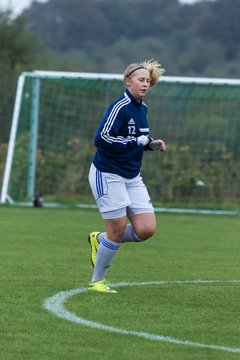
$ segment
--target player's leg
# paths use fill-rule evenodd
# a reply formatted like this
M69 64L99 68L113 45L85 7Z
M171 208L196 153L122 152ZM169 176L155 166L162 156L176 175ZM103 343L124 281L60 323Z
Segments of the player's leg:
M89 181L100 211L106 225L106 231L98 247L95 241L95 248L96 258L93 275L90 285L90 289L98 291L109 292L111 291L108 286L105 286L105 277L116 253L118 251L120 244L126 225L126 206L128 206L130 202L124 182L120 176L99 172L96 168L91 167L89 178ZM93 236L92 232L89 237L91 245ZM97 234L95 234L95 240L97 241ZM94 256L92 254L92 261Z
M131 223L126 228L124 236L121 242L130 242L134 241L136 242L143 241L148 239L155 233L156 229L156 220L155 216L154 211L150 197L146 187L142 180L140 175L135 178L127 181L127 188L128 192L131 202L127 209L127 214L129 219Z
M101 291L99 288L104 280L108 270L116 253L117 252L122 241L142 241L146 240L152 236L156 229L156 219L148 192L140 177L138 177L132 181L127 181L127 192L131 202L128 207L128 216L131 222L131 224L126 225L127 216L117 217L121 212L125 210L121 209L102 214L105 219L106 227L106 233L98 234L102 239L97 251L97 256L92 281L89 286L92 290Z
M116 218L121 217L126 215L126 207L130 202L124 183L121 177L98 171L92 163L89 173L89 182L95 199L97 203L99 209L102 214L106 214L102 218L110 218L114 217ZM91 260L93 267L95 266L97 253L98 248L101 241L106 237L106 233L101 233L97 231L94 231L89 234L88 239L91 249ZM116 211L116 209L124 209L123 213ZM115 211L117 212L112 213L110 211Z
M148 239L153 236L156 230L156 221L155 214L153 213L139 213L141 214L136 214L131 216L130 219L131 224L134 231L137 237L143 241Z
M109 292L113 292L113 291L106 282L105 278L114 258L116 254L119 249L121 240L126 226L126 216L121 216L123 217L110 219L105 219L106 226L106 230L105 235L102 240L97 250L97 254L92 279L89 285L89 289L94 291Z
M146 188L142 180L141 176L137 176L136 178L129 180L124 179L126 184L128 193L131 203L127 208L127 214L129 219L131 223L126 225L124 233L122 237L121 242L125 243L128 242L140 242L145 240L151 237L154 233L156 229L156 221L155 216L150 197ZM98 246L107 234L103 232L101 233L97 233L96 241ZM93 232L93 237L95 234Z
M98 281L106 277L107 272L120 245L121 241L126 225L126 216L122 217L113 219L105 219L106 226L106 230L105 235L102 240L97 250L97 255L93 273L92 282Z

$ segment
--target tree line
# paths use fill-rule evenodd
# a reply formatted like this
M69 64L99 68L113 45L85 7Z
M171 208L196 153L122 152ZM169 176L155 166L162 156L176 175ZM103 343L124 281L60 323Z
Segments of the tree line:
M49 0L45 3L33 2L30 8L16 18L11 17L11 12L0 12L0 74L11 74L35 68L41 69L110 72L122 72L128 63L150 58L158 59L166 70L166 75L218 77L238 78L240 74L240 28L239 24L240 0L229 0L201 1L191 5L182 4L176 0Z
M50 0L46 3L34 2L29 10L25 12L28 27L41 41L45 46L59 56L64 56L75 61L78 68L89 71L122 72L123 68L130 62L137 61L147 58L156 58L162 63L166 70L167 75L227 77L240 77L240 28L239 24L240 0L221 0L197 2L193 5L183 5L177 0L67 0Z

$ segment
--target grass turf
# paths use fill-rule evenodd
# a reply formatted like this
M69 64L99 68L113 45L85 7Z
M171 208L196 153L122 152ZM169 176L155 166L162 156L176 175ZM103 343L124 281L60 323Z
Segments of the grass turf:
M136 360L143 359L186 360L235 359L240 358L240 354L163 342L152 341L131 335L124 335L90 328L58 318L42 307L45 299L61 291L87 286L92 274L87 236L91 230L104 230L103 222L96 210L62 209L45 209L0 207L0 274L1 333L0 352L2 359L70 359L104 360L113 359ZM86 293L73 296L66 303L66 308L80 317L130 331L136 331L162 335L184 340L233 348L240 348L239 337L240 322L239 313L240 284L235 283L175 284L170 282L177 280L223 280L240 279L240 261L239 240L240 224L239 217L194 215L157 214L158 230L153 239L141 244L123 244L120 249L109 272L108 278L112 283L123 282L145 282L166 280L171 283L160 285L134 286L118 287L118 294L102 294Z

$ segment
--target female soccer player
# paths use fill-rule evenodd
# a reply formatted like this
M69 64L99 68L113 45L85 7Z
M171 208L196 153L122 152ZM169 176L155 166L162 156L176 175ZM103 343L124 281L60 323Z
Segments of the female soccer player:
M144 151L151 150L165 151L166 147L164 141L160 139L155 140L149 136L149 128L147 118L147 105L142 101L148 92L149 88L155 85L161 76L164 70L158 62L149 60L139 63L129 64L124 73L124 83L126 87L124 94L110 105L103 118L97 130L95 137L96 152L92 162L89 174L89 182L98 207L106 226L106 232L91 232L88 238L91 248L91 258L94 269L93 276L89 286L90 291L117 293L109 285L105 277L114 257L122 242L140 242L149 239L154 233L156 229L156 220L152 204L146 187L143 182L140 171Z

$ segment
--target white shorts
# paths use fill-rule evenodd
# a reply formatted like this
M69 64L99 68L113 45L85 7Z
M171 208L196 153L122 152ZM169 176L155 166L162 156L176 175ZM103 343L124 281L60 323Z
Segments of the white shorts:
M153 212L153 207L147 189L142 180L140 174L132 179L127 179L115 174L98 171L92 163L89 173L89 181L92 191L92 192L102 216L105 219L111 219L124 216L130 217L135 214L150 212Z

